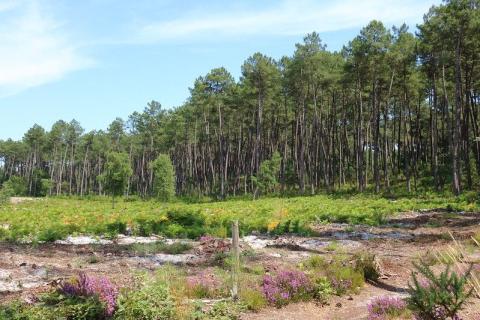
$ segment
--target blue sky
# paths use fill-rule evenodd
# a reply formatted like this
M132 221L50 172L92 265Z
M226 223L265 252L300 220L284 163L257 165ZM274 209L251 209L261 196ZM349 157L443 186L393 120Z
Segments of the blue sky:
M216 67L224 66L238 79L241 64L248 56L258 51L276 58L293 53L295 43L300 42L306 33L317 31L330 50L338 50L351 39L372 19L382 20L388 28L406 22L413 30L433 4L439 4L438 0L407 0L403 1L375 0L316 1L312 0L177 1L171 0L84 0L80 1L58 0L0 0L0 139L12 138L19 139L35 122L48 130L56 120L78 120L86 130L105 129L115 117L127 118L132 112L142 110L148 101L157 100L166 108L181 105L188 96L188 89L197 77Z

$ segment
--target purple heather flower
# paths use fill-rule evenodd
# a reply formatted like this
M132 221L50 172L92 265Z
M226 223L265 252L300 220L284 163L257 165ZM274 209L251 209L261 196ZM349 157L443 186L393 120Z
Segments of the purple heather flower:
M400 314L406 310L407 305L405 301L398 297L394 297L384 296L382 297L378 297L372 300L368 305L368 313L369 311L368 320L383 320L391 318L391 316L395 316Z
M265 275L262 283L263 292L269 303L279 306L286 304L291 300L296 300L301 298L312 291L312 286L310 281L304 272L293 270L280 271L280 272L274 276L269 275Z
M105 304L105 315L109 317L114 314L116 307L116 302L118 294L118 290L116 286L112 284L108 278L102 277L90 276L84 273L80 273L75 279L61 283L58 290L65 295L81 297L92 297L96 296L99 300Z
M193 290L197 290L199 289L204 291L208 293L216 293L222 290L222 281L214 274L212 269L205 269L200 273L196 275L188 276L186 280L187 284L187 287Z

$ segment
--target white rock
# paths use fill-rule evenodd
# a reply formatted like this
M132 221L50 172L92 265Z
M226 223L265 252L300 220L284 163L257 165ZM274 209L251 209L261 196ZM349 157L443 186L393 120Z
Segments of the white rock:
M242 238L242 241L246 243L253 249L261 249L273 244L275 242L274 241L269 239L265 239L257 238L259 237L253 235L249 235Z
M56 244L77 245L100 244L111 244L112 242L111 240L101 239L89 236L69 236L64 240L56 240L55 242Z

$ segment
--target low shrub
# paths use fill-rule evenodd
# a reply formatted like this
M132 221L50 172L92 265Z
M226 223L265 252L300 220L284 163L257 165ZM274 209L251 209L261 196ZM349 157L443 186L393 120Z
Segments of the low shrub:
M473 288L468 289L466 286L467 280L471 272L471 266L464 275L458 275L450 269L450 265L447 265L444 271L437 276L428 265L423 263L419 264L414 263L416 272L412 272L412 278L413 284L409 282L409 292L410 296L407 300L409 307L418 318L428 320L458 319L458 312L463 309L465 303L472 294ZM418 273L422 277L419 280Z
M296 270L286 270L280 272L273 276L269 275L265 275L263 279L262 289L266 298L269 303L279 307L295 301L304 300L312 297L313 287L311 282L307 275L304 272Z
M229 301L222 301L215 303L212 307L207 310L205 310L201 304L196 304L195 308L188 318L191 320L235 320L240 319L240 315L243 310L244 312L244 305L240 304Z
M345 257L338 255L332 261L326 261L322 256L312 256L301 265L308 270L310 275L315 283L316 279L326 278L318 281L328 281L331 285L334 294L341 295L351 292L357 292L360 287L364 284L364 271L360 266L357 268Z
M354 255L354 260L355 270L363 274L365 280L368 280L376 282L380 276L380 274L375 255L367 252L361 252Z
M105 313L104 304L96 297L76 297L63 295L55 291L42 295L37 303L32 305L16 301L7 305L0 306L0 319L5 320L46 320L52 319L97 320L103 320L109 318Z
M328 262L322 256L318 255L314 255L310 257L305 261L303 262L303 266L308 269L319 269L323 268L328 265Z
M330 251L331 252L339 250L340 246L338 242L336 241L331 241L325 248L326 251Z
M165 246L165 247L162 252L169 254L180 254L192 249L193 248L191 244L184 242L175 242L173 243Z
M368 305L368 320L385 320L402 319L400 318L407 319L409 314L407 307L407 303L402 299L398 297L391 297L385 296L383 297L378 297L372 300Z
M131 290L126 290L121 292L118 299L118 308L115 314L115 319L130 320L166 320L174 318L175 310L174 302L170 295L168 286L164 283L155 281L150 283L145 283L139 288Z
M242 290L241 290L239 295L242 303L248 310L256 312L265 307L267 303L267 301L263 293L260 291L256 289L252 288L247 288Z
M13 301L8 304L0 305L0 319L5 320L34 320L51 319L53 314L52 310L45 308L36 307L28 305L19 301Z
M106 235L110 237L114 237L119 234L126 234L127 232L127 224L123 222L119 221L116 221L106 224L105 229L106 227Z
M53 242L57 240L63 239L67 234L63 228L59 226L53 226L49 228L42 230L37 236L37 240L43 242Z
M313 286L313 295L316 300L320 303L323 304L327 303L328 298L333 294L335 293L331 283L326 277L314 277L313 282L312 280Z
M89 297L68 297L64 298L62 297L57 300L53 308L32 308L29 312L39 312L44 318L42 319L64 319L87 320L101 320L110 318L104 303L96 296L91 296Z
M144 244L138 243L127 246L127 250L132 252L136 255L141 256L158 253L175 254L180 254L191 249L192 249L192 245L184 242L175 242L171 244L168 244L162 241L157 241L159 242L147 243Z

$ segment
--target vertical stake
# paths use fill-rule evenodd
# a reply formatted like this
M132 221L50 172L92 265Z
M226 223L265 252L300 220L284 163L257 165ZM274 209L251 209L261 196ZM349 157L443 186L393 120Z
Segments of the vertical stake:
M239 235L239 225L238 220L235 220L232 225L232 251L233 255L232 274L232 298L234 301L238 300L238 287L240 267L240 258Z

